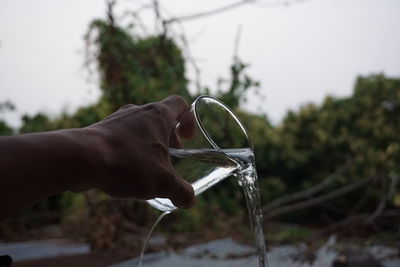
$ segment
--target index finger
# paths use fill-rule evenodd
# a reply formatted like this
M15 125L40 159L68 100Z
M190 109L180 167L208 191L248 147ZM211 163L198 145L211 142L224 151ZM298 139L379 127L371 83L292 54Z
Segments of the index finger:
M161 104L167 106L169 112L173 119L178 120L178 119L185 111L189 109L189 106L185 99L183 97L176 95L172 95L161 101Z
M161 102L166 105L171 113L172 117L179 123L177 128L177 132L181 138L182 137L188 139L192 138L195 134L195 125L196 125L194 116L192 112L190 111L190 107L187 103L185 99L178 95L174 95L169 97Z

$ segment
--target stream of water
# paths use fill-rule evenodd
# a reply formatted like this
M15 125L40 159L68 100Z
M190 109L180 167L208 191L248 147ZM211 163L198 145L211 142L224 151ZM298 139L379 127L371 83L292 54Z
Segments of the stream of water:
M209 150L202 150L174 149L170 150L171 155L176 158L183 160L183 164L188 165L194 168L200 163L211 170L203 177L201 177L192 184L196 195L201 193L225 178L232 175L238 179L238 183L243 189L246 201L250 222L251 228L254 234L259 264L260 267L264 267L268 266L266 252L265 241L262 226L262 218L258 180L256 172L254 155L251 149L247 148L241 149L224 149L223 151L229 158L220 153ZM164 212L159 216L151 228L149 233L145 240L142 251L138 267L142 267L142 262L145 250L149 239L154 229L164 216L177 209L169 199L162 198L158 198L147 202L153 206Z
M248 165L248 167L237 174L240 183L243 189L246 201L250 223L252 230L254 235L258 258L259 264L260 267L264 267L268 266L266 250L265 241L262 225L262 217L258 179L254 164Z
M163 217L170 213L170 211L166 211L162 213L161 213L154 223L153 224L147 236L146 237L144 242L143 245L140 256L139 267L142 267L143 259L145 251L145 250L147 247L148 242L154 230Z

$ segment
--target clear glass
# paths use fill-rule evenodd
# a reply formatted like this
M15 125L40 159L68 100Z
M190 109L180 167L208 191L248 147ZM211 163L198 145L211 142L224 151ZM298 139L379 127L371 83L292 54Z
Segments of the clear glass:
M179 175L191 183L194 189L195 195L198 195L227 177L231 176L248 163L253 154L253 147L249 135L247 131L239 119L230 108L215 98L208 96L199 96L193 103L190 110L195 118L196 124L196 135L191 139L182 141L184 149L178 149L170 148L171 161ZM172 211L177 209L168 198L156 198L146 201L152 206L162 211Z

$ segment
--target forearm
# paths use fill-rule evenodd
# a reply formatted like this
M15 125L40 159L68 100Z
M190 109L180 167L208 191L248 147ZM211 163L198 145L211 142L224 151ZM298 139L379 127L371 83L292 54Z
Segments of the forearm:
M94 165L99 165L97 157L100 153L93 153L94 141L89 131L78 129L65 130L33 134L28 134L10 137L0 137L0 144L1 149L0 158L0 168L1 172L0 179L0 220L18 212L19 210L51 195L63 192L78 187L84 186L90 182L94 174L88 170L99 169ZM91 149L87 148L91 145ZM89 149L92 153L88 153Z

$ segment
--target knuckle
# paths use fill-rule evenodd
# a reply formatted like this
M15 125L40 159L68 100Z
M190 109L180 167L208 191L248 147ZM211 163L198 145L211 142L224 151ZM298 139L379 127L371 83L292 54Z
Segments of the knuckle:
M178 95L173 95L169 97L174 100L174 101L180 105L185 106L187 107L188 105L187 101L182 96Z
M153 103L149 105L149 109L155 114L158 116L163 117L167 115L168 113L168 107L161 103Z
M171 95L170 98L183 103L187 104L186 100L181 96L179 95L173 94L175 95Z
M172 119L168 106L165 105L161 103L156 103L158 104L153 104L149 107L150 111L150 117L152 121L151 124L158 129L163 131L165 133L169 132L171 127L173 127L173 123L175 123Z
M123 106L118 110L121 110L131 108L136 106L133 104L127 104Z

